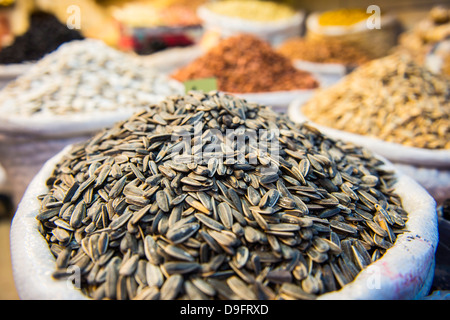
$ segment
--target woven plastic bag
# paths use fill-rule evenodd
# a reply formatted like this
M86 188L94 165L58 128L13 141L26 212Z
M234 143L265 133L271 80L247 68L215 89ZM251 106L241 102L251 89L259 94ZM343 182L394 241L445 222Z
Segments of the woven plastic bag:
M314 123L317 128L328 135L338 139L349 141L362 146L384 157L394 164L400 170L417 181L434 197L439 205L450 195L450 150L434 150L419 148L409 147L396 143L388 142L378 139L331 128ZM289 107L288 114L292 121L299 122L312 122L302 113L301 108L304 102L301 100L294 100Z
M408 220L406 224L406 232L398 236L394 246L387 251L384 256L372 264L358 275L355 280L338 291L322 295L319 299L417 299L426 295L431 287L434 271L435 262L434 257L438 241L436 204L430 195L412 179L405 175L397 172L398 182L395 186L395 190L401 198L405 209L408 213ZM49 249L48 244L38 230L38 223L36 219L39 209L38 195L48 192L45 181L64 154L68 152L70 145L47 162L31 183L24 196L15 215L12 225L10 238L13 273L16 288L21 299L89 299L73 286L72 279L66 280L54 280L51 276L55 269L55 259ZM394 168L386 161L386 166L390 169Z

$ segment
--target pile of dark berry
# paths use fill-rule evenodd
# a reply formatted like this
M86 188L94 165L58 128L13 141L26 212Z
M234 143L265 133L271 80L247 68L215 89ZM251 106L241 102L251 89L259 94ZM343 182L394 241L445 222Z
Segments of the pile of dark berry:
M42 12L34 12L30 18L30 26L27 32L22 35L17 37L11 45L0 50L0 64L10 64L26 62L37 61L45 55L57 49L62 44L74 40L80 40L84 38L78 30L72 30L58 20L54 15Z

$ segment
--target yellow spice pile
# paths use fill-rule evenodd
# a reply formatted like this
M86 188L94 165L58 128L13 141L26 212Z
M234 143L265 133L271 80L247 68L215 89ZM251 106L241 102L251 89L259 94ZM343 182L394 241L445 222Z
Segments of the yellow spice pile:
M254 0L244 1L228 0L226 1L221 1L209 3L206 7L215 13L236 18L255 21L273 21L285 19L292 17L296 11L289 6L269 1L252 1Z
M352 25L361 21L369 17L365 10L358 8L344 8L340 9L327 11L323 13L319 16L319 24L323 26L347 26Z

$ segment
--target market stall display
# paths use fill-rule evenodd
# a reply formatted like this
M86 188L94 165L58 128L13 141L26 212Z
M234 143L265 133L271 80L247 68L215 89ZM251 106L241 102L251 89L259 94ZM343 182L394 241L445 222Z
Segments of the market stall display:
M0 238L11 242L0 241L0 270L11 259L15 290L4 284L10 273L0 273L0 299L12 291L22 299L137 300L154 299L313 300L448 299L448 280L450 177L450 8L435 1L382 1L373 4L324 2L248 0L57 0L0 0Z
M198 15L202 20L206 36L212 34L216 37L216 42L233 35L244 33L255 35L263 39L273 45L278 45L282 42L291 37L302 35L302 31L304 19L304 12L293 10L290 6L270 1L237 1L230 0L224 1L210 2L198 8Z
M450 96L450 80L444 76L434 74L425 68L416 64L409 56L396 54L370 62L356 70L339 83L323 91L302 106L292 105L291 115L298 121L308 120L318 125L324 130L340 137L364 145L391 160L409 168L408 173L424 185L439 200L448 195L450 188L450 150L450 110L449 106Z
M173 96L103 131L84 143L69 147L48 162L33 181L15 217L11 236L14 274L21 298L66 299L264 299L391 298L396 299L419 298L428 292L433 272L433 257L437 242L435 203L429 195L412 180L399 174L384 160L360 147L325 136L310 126L293 124L285 115L274 113L270 108L217 92L208 93L192 92L186 95ZM276 149L279 155L250 146L241 146L226 141L262 129L267 130L255 139L259 146L266 145L266 150ZM69 288L66 280L74 267L78 269L80 290ZM379 287L367 286L373 267L378 271ZM200 136L219 148L201 142Z
M172 73L173 78L182 82L192 79L211 78L217 78L218 90L233 93L246 98L252 95L251 101L264 103L274 95L277 95L273 100L274 106L284 108L295 96L308 95L320 85L310 73L296 69L293 65L291 60L278 53L266 42L256 36L245 34L241 34L224 39L216 46L208 51L203 55L181 68Z
M15 189L14 196L16 205L27 185L45 161L62 149L65 145L86 139L99 130L129 116L138 109L161 100L166 96L183 92L183 85L147 67L137 57L117 51L98 40L87 39L80 41L73 41L62 46L57 50L43 58L26 73L12 82L0 92L0 159L7 171L8 178Z

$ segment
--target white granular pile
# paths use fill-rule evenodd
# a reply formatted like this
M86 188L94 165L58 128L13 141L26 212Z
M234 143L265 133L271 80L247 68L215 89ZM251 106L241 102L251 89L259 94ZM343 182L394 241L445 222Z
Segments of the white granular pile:
M156 103L169 95L182 93L182 85L153 69L147 67L139 57L118 51L97 40L88 39L80 41L74 41L63 45L57 50L43 58L26 73L11 83L0 92L0 111L4 116L15 115L26 117L45 117L59 115L89 114L91 112L113 112L119 110L133 109Z

